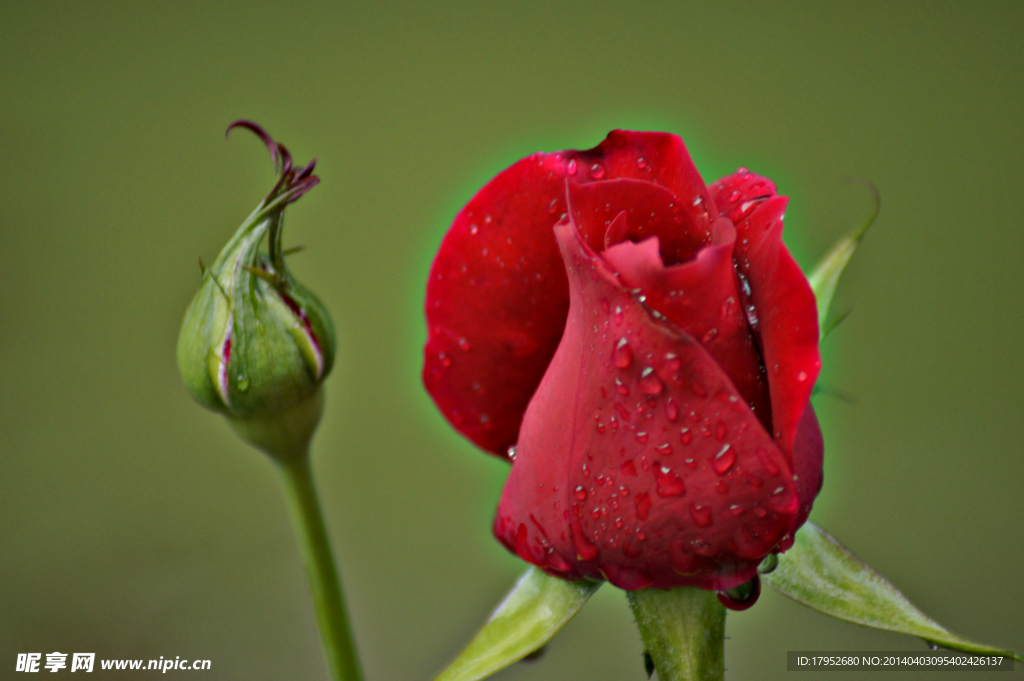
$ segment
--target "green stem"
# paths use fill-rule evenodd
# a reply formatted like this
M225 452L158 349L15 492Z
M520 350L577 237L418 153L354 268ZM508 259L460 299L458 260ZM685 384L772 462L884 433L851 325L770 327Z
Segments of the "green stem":
M628 598L648 654L652 657L660 681L722 681L724 677L724 645L725 609L718 600L715 592L689 587L682 587L667 591L648 589L628 592Z
M328 666L334 681L362 681L363 678L348 618L344 599L312 477L308 454L283 460L275 459L284 481L289 509L297 536L310 587Z

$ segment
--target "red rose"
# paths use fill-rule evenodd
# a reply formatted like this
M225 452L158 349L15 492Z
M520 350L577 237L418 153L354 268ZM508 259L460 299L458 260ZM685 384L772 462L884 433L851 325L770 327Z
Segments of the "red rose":
M534 154L497 175L458 214L431 268L426 303L428 331L423 378L428 390L450 423L482 448L513 460L493 528L498 539L522 558L564 579L603 578L624 589L687 586L725 590L751 580L765 555L788 547L793 533L805 521L821 484L822 438L809 398L820 367L816 305L810 286L780 239L786 198L778 196L772 182L742 169L707 188L678 136L615 131L594 150Z

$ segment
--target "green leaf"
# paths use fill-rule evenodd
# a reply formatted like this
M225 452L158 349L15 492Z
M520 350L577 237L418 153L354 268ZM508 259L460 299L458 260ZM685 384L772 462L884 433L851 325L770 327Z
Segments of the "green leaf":
M1024 658L1010 652L973 642L951 633L918 610L889 582L858 559L826 532L808 522L797 533L793 547L781 556L778 569L761 577L770 585L788 597L832 617L875 628L915 636L942 647L966 652L1011 657L1021 662Z
M830 329L825 324L831 302L841 274L870 226L877 217L880 207L880 196L876 187L868 182L863 182L871 190L874 200L873 210L862 225L849 235L839 240L821 260L808 277L817 302L819 327L822 331L822 338Z
M570 582L548 575L536 567L531 567L520 579L469 644L449 666L436 677L435 681L474 681L485 678L523 658L541 647L559 631L604 582Z

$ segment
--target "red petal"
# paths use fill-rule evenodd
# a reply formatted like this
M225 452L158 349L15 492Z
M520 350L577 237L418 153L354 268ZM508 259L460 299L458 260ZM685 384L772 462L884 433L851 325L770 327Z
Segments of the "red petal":
M714 359L691 337L654 320L599 258L589 251L570 224L555 228L571 283L571 304L564 336L524 418L514 463L505 487L495 523L495 534L528 560L566 578L607 578L623 588L693 586L726 590L753 578L758 564L792 526L799 504L790 466ZM629 363L623 360L621 338L632 348Z
M570 216L589 247L596 252L627 239L638 241L652 237L659 237L661 258L667 263L674 264L689 261L711 240L711 224L704 211L694 212L694 207L686 204L668 189L651 182L628 179L621 179L581 185L569 182L567 189ZM617 221L619 215L624 213L624 219Z
M818 347L819 333L815 298L806 279L782 241L783 216L788 199L775 195L775 186L768 180L744 171L718 181L712 187L718 208L736 224L738 244L735 256L738 270L749 284L750 294L743 302L756 321L755 332L759 337L771 395L773 427L776 441L787 455L791 453L798 423L806 408L821 365Z
M645 179L666 186L684 202L696 203L717 218L717 211L680 138L670 134L614 131L596 149L532 155L505 170L479 191L455 219L433 263L427 287L426 310L428 337L424 353L423 382L444 415L457 429L481 447L502 456L516 441L522 415L559 342L568 308L568 285L551 228L565 211L565 180L582 183L626 177Z
M742 309L734 271L733 254L735 243L735 230L729 220L721 219L716 223L715 236L711 244L701 250L694 259L679 265L665 267L660 256L656 238L636 244L629 242L619 243L602 253L602 257L620 276L623 285L644 295L644 305L656 314L661 314L681 331L699 340L732 381L747 404L751 406L767 430L771 428L770 398L759 354Z
M794 534L806 521L812 508L813 502L822 487L823 479L823 461L824 441L817 418L812 406L808 403L806 409L799 422L793 446L793 470L796 477L796 489L800 506L790 534Z

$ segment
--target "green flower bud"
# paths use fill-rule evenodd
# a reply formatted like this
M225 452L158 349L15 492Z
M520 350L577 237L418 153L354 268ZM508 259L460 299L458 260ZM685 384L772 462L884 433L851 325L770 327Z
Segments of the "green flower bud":
M280 454L282 449L296 449L293 440L305 438L306 445L319 420L321 400L320 385L333 366L335 339L331 318L318 298L292 276L286 267L281 241L284 209L320 181L312 172L316 161L300 169L293 168L291 154L254 123L239 120L227 128L244 127L258 134L267 146L279 175L275 186L224 247L212 266L203 270L200 288L186 312L177 347L178 368L189 393L203 406L225 414L243 437L270 454ZM293 436L281 435L282 428Z

